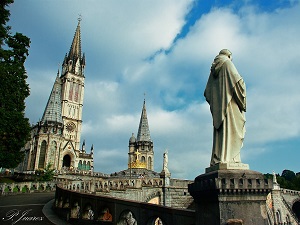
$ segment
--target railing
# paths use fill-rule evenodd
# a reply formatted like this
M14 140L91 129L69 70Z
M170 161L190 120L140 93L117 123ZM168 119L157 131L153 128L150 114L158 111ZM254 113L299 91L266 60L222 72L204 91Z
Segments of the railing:
M0 195L7 195L25 193L36 192L55 191L56 186L56 182L52 181L50 182L28 182L8 183L1 183L0 186Z

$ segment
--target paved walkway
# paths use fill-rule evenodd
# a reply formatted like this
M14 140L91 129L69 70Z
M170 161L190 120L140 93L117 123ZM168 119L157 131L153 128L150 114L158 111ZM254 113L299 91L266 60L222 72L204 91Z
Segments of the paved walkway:
M4 196L0 196L0 224L7 225L42 225L51 225L55 224L60 225L67 225L68 223L58 218L51 209L54 199L55 192L46 192L44 193L37 193L23 194Z

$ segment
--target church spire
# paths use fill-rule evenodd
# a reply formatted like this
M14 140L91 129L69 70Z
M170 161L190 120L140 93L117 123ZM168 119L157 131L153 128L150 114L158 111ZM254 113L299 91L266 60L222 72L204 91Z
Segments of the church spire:
M85 59L85 55L81 53L81 34L80 27L81 17L78 18L78 23L73 39L68 55L67 53L63 62L63 69L62 74L63 76L66 72L70 72L77 75L84 76Z
M145 98L144 100L140 122L137 137L137 141L151 141L150 132L148 122L146 108Z
M50 95L41 121L42 123L49 122L55 122L64 123L62 122L61 107L61 85L59 77L59 73L58 71L57 76L55 81Z
M78 21L78 23L73 40L69 53L68 57L71 59L73 58L77 58L81 57L81 37L80 26L81 18L79 18Z

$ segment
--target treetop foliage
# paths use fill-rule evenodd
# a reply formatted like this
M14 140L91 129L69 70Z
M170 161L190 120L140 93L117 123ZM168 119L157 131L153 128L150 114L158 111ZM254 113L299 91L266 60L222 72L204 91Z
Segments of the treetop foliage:
M276 175L277 181L281 188L289 189L293 190L297 190L300 191L300 173L295 174L295 172L286 169L285 171L284 169L281 175L277 174ZM270 179L274 178L273 177L273 175L268 173L269 174L265 174L265 178Z
M24 65L25 61L27 57L30 44L30 39L22 34L18 33L12 35L10 31L11 27L6 24L9 20L10 13L8 9L9 4L13 4L13 0L1 0L0 3L0 84L1 82L0 94L0 167L9 168L15 168L23 159L23 152L19 151L24 147L29 137L30 128L29 121L25 116L25 98L29 96L30 93L29 86L26 82L27 76Z

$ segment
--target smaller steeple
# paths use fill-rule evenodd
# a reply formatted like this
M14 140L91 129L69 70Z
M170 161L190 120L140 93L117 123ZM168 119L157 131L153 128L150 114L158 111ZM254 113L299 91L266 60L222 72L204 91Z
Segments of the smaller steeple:
M147 142L151 141L150 132L148 122L146 108L145 98L144 100L140 122L137 137L137 141L147 141Z
M50 95L41 121L42 123L49 122L54 122L63 123L62 119L61 110L61 82L59 78L59 70L58 72Z

